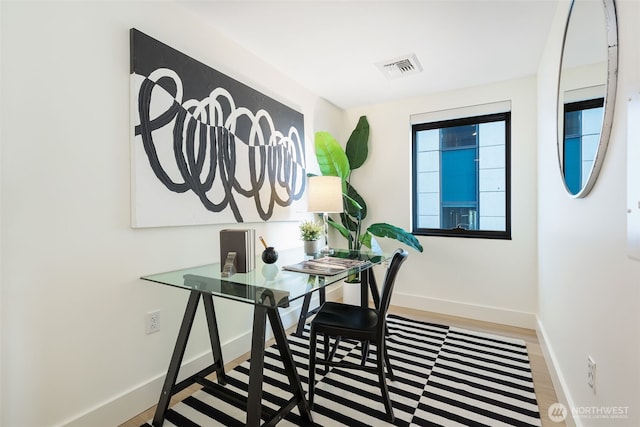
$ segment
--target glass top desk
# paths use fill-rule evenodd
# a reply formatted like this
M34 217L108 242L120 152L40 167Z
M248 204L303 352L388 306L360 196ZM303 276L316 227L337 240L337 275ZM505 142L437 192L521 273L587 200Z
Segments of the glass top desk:
M371 288L376 305L379 298L372 267L386 261L391 255L360 251L336 250L332 256L367 261L361 265L330 276L323 276L282 270L282 266L294 264L306 259L301 249L280 251L278 263L267 265L258 257L254 271L246 273L237 273L227 277L222 276L221 265L217 263L144 276L140 279L188 290L190 294L153 421L153 425L157 427L163 424L171 396L197 382L214 393L236 402L247 411L246 426L259 426L264 418L264 425L274 425L297 406L304 422L312 424L311 412L302 387L289 346L278 308L287 307L294 300L304 297L303 310L298 327L299 332L307 316L308 305L312 291L321 290L322 297L326 286L342 281L352 274L361 273L361 304L368 304L368 290ZM246 398L223 387L226 383L223 361L213 300L213 296L234 300L254 306L254 313L251 345L248 393ZM270 324L290 383L293 396L280 410L275 411L262 407L262 386L267 318ZM211 365L177 384L176 381L200 298L203 300L214 361ZM216 373L217 383L204 378L212 372Z

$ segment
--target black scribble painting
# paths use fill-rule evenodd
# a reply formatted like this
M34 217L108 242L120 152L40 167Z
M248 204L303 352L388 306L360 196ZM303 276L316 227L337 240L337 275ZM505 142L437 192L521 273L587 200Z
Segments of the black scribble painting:
M130 34L132 149L132 226L139 227L254 222L298 219L304 208L299 206L305 185L304 118L301 113L230 77L132 28Z

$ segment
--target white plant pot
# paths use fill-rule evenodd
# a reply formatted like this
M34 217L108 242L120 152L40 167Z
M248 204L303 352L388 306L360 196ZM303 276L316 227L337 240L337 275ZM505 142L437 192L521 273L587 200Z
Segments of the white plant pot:
M320 252L320 250L321 240L316 240L312 241L304 241L304 251L306 255L314 255Z
M360 282L352 283L344 281L343 284L343 303L353 305L359 306L361 301L361 289Z

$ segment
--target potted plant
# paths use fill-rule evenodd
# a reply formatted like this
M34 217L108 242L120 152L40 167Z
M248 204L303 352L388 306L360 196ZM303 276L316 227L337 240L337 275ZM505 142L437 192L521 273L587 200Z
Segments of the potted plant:
M300 224L299 228L300 232L300 237L304 242L304 250L306 255L312 255L318 253L320 248L320 238L322 237L323 229L323 225L319 223L314 221L306 220Z
M315 133L315 152L321 173L326 176L338 176L342 178L344 211L340 216L340 223L329 217L329 225L335 228L346 239L350 250L362 250L362 245L374 251L381 251L375 237L381 237L394 239L422 253L423 248L419 241L412 234L401 228L387 223L373 223L364 228L364 222L367 216L367 205L363 198L350 182L352 172L362 166L367 159L368 155L369 125L366 116L361 116L355 128L352 132L344 149L330 133L321 131ZM346 282L359 282L359 277L350 277Z

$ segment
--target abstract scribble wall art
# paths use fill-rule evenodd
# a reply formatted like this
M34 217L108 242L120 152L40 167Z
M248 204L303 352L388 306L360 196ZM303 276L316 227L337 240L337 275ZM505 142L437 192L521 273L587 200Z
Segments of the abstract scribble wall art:
M304 118L301 113L226 75L132 28L130 32L131 64L132 175L132 226L137 227L250 222L298 219L306 207L300 206L305 184Z

